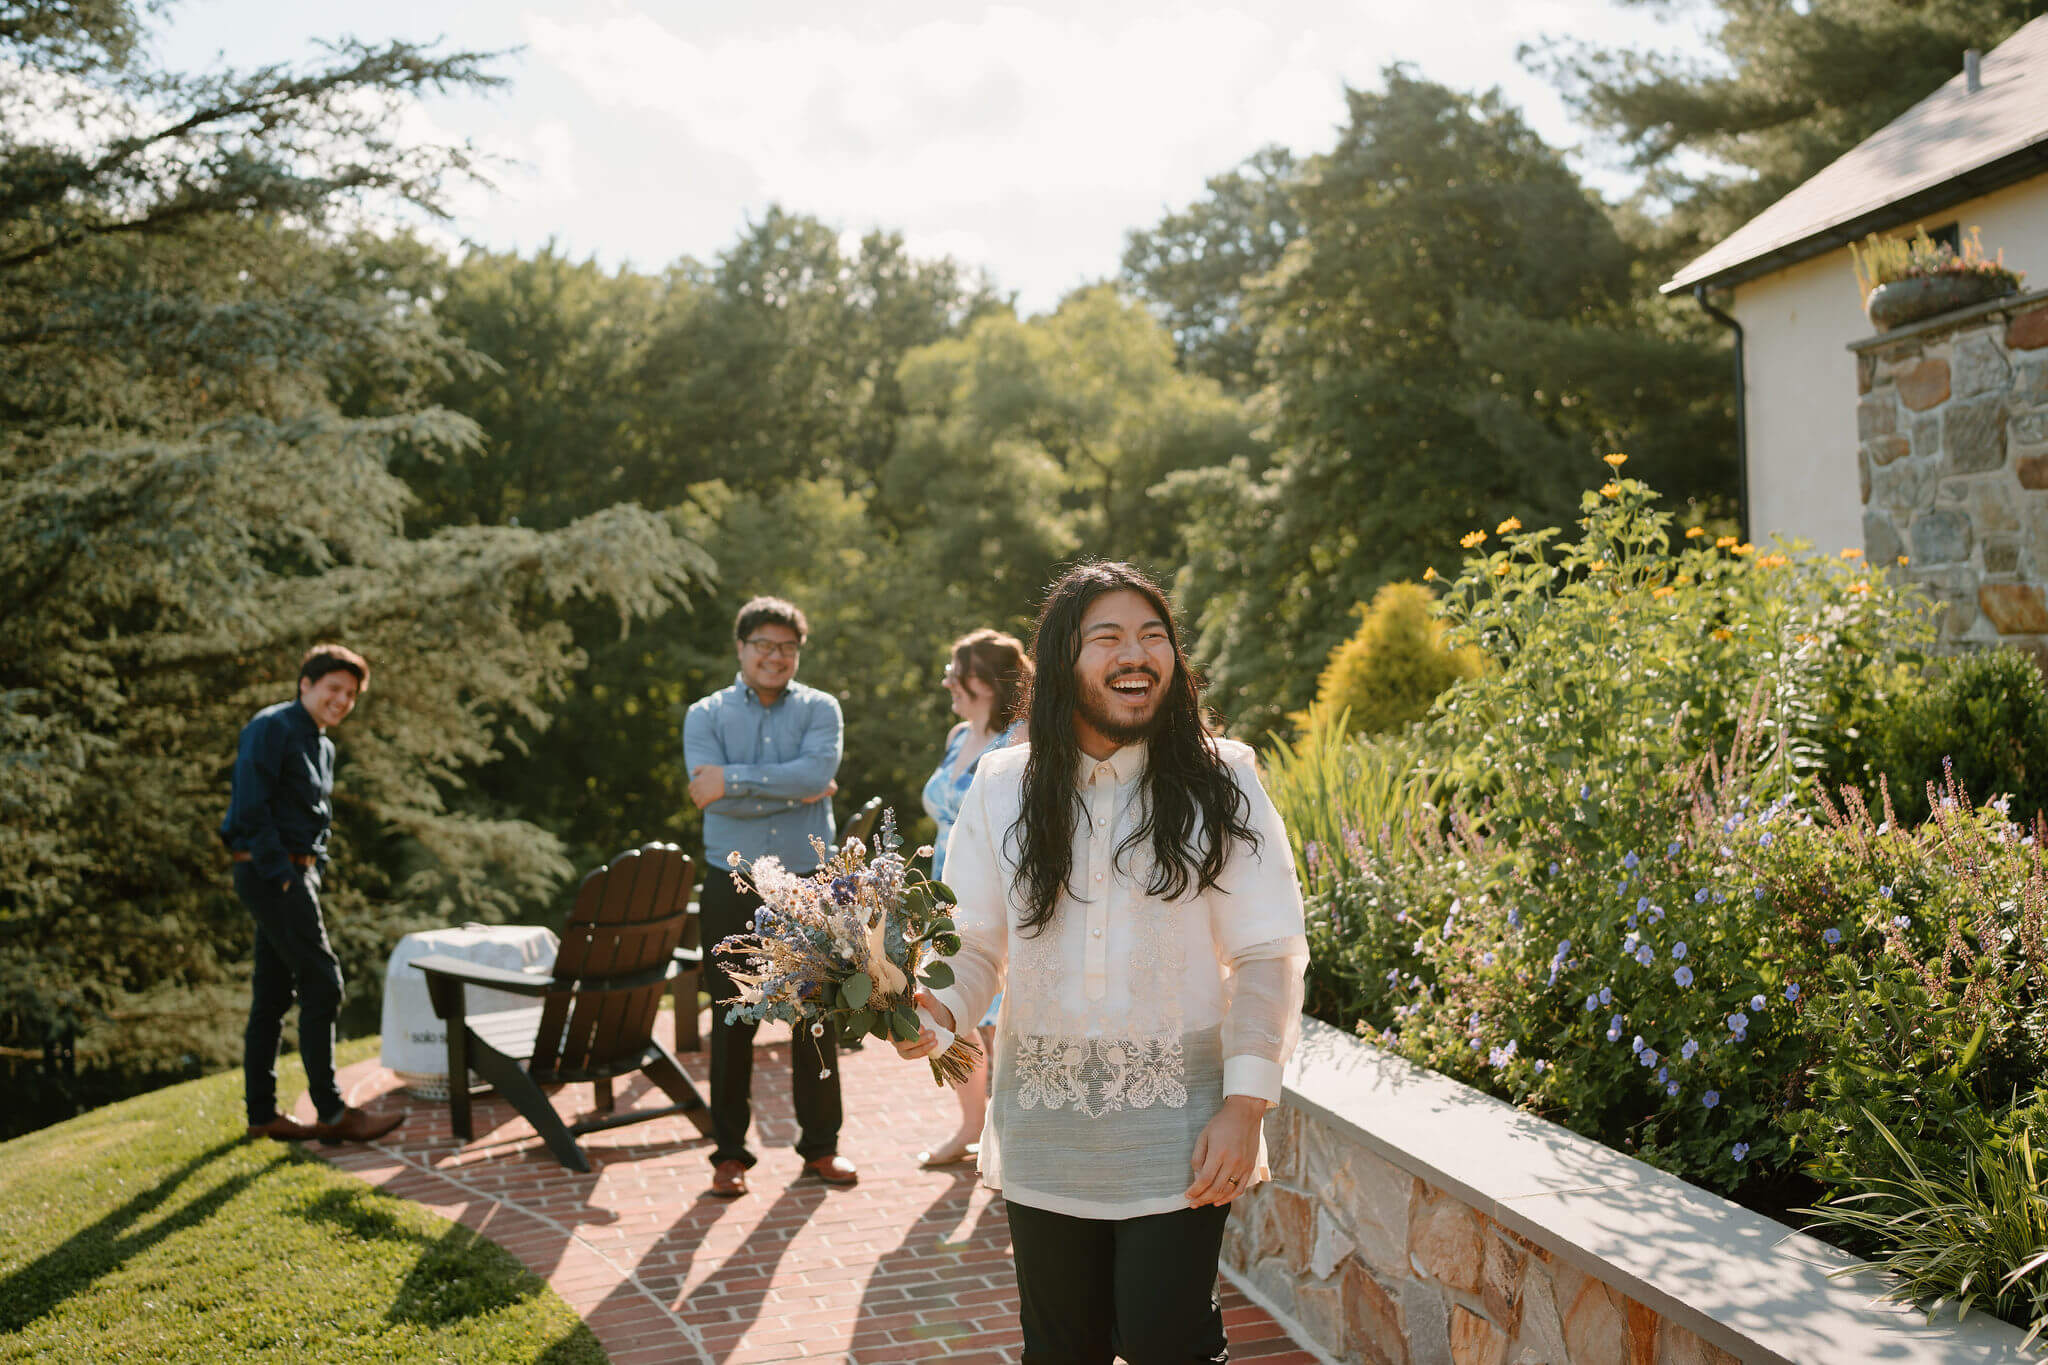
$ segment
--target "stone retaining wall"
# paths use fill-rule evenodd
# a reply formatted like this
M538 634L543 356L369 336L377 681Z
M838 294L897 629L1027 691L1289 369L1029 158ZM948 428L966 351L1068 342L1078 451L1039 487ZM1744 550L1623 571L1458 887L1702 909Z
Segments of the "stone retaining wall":
M1266 1131L1274 1179L1241 1197L1223 1243L1225 1270L1333 1360L1381 1365L1723 1365L1740 1361L1978 1365L2039 1359L2019 1352L2019 1332L1976 1313L1963 1323L1927 1326L1917 1314L1871 1304L1881 1286L1867 1276L1829 1277L1850 1259L1817 1241L1310 1019L1280 1107L1269 1114Z
M1945 604L1941 638L1950 645L2007 643L2027 649L2048 665L2048 382L2048 293L2033 293L1963 310L1857 343L1859 470L1866 552L1873 564L1890 565L1907 556L1906 572Z

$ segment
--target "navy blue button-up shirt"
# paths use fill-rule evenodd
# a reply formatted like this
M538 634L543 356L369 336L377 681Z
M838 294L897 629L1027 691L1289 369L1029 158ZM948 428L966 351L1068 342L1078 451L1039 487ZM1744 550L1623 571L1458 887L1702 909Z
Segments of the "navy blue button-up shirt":
M266 881L284 881L293 875L292 855L311 855L323 861L332 814L334 746L298 699L264 708L242 729L232 777L229 807L218 833L230 850L250 853L254 871Z
M686 713L684 727L685 769L714 765L723 768L726 794L703 809L707 861L712 868L729 869L729 856L736 851L747 862L773 854L789 870L801 874L816 870L819 860L809 841L815 837L830 845L836 839L831 800L803 801L825 790L836 774L842 755L843 721L837 698L792 680L773 706L763 706L754 691L736 676L735 684L694 703Z

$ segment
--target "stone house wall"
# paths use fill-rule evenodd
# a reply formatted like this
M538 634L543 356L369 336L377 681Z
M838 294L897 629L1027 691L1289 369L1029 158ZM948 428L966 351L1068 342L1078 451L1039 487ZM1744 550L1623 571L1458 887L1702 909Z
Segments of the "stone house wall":
M2041 1358L2018 1348L2022 1333L1982 1312L1931 1324L1912 1309L1877 1302L1886 1286L1842 1252L1635 1160L1398 1058L1313 1018L1304 1018L1302 1044L1287 1070L1283 1102L1267 1115L1266 1135L1271 1176L1237 1200L1223 1242L1223 1271L1329 1359L1348 1365L1726 1365L1755 1362L1807 1365L2016 1365Z
M1873 564L1888 565L1906 557L1905 573L1944 604L1940 638L1951 647L2006 644L2024 648L2048 666L2048 404L2048 293L2034 293L1962 310L1857 343L1859 467L1865 550Z

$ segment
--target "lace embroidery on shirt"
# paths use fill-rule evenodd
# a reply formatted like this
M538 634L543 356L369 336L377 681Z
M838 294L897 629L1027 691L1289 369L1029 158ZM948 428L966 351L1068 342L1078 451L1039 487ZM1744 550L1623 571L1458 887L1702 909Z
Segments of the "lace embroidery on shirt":
M1187 1102L1182 1036L1181 978L1187 953L1178 916L1190 912L1186 907L1148 906L1131 910L1132 943L1128 958L1129 1012L1113 1019L1092 1004L1080 1018L1068 1018L1060 1006L1061 943L1053 929L1013 942L1010 969L1015 1035L1014 1072L1020 1109L1069 1110L1090 1119L1123 1109L1182 1108Z
M1014 1058L1018 1105L1022 1109L1071 1110L1090 1120L1125 1108L1144 1109L1157 1104L1177 1109L1186 1105L1182 1043L1178 1037L1139 1040L1100 1038L1064 1039L1035 1035L1018 1038Z

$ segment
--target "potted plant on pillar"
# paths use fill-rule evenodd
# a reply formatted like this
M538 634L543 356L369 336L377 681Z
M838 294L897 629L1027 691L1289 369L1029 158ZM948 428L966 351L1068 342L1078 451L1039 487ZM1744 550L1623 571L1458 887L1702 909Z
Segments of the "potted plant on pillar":
M1921 227L1909 238L1872 236L1850 247L1867 315L1874 327L1881 331L2018 292L2023 274L2004 265L2002 249L1995 258L1984 255L1978 228L1972 227L1958 249L1933 240Z

